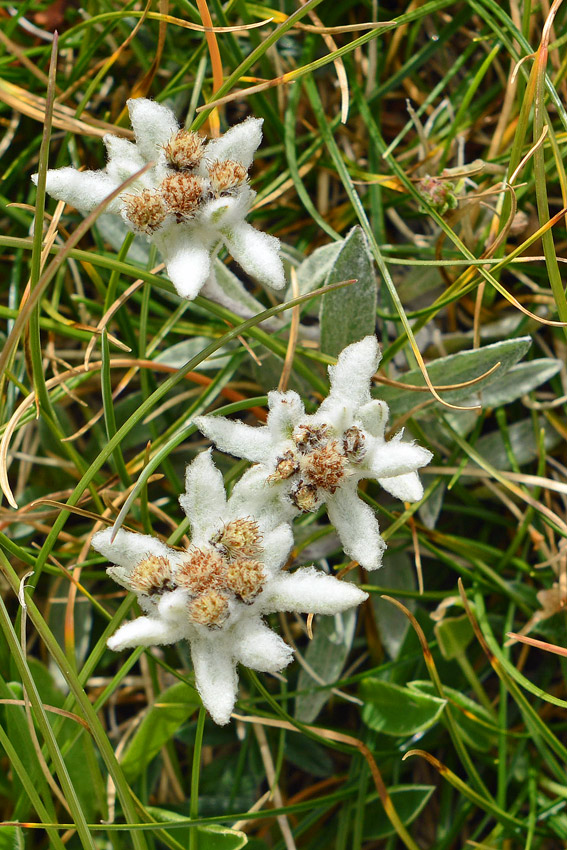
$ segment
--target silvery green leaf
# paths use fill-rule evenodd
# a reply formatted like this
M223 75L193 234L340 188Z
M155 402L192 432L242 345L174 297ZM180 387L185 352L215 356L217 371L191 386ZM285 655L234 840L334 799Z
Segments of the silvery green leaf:
M383 557L383 564L380 572L369 572L366 579L369 584L384 588L383 592L396 597L396 590L416 590L415 568L406 552L386 550ZM371 598L377 625L382 643L392 659L396 659L410 625L409 621L404 614L389 602L380 598L378 594L372 593ZM413 599L404 599L404 604L413 612L416 604Z
M345 241L343 240L324 245L318 248L301 263L296 270L297 274L297 281L300 294L304 294L322 286L334 263ZM291 290L287 291L286 298L292 298Z
M563 365L562 360L551 358L542 358L514 365L506 374L496 378L487 389L469 397L465 403L475 404L475 398L485 407L496 407L510 403L532 391L558 373Z
M357 282L349 287L338 289L322 296L320 302L321 352L337 356L347 346L360 340L375 331L377 291L376 277L366 238L361 228L357 225L350 232L344 241L325 280L325 286L350 279L355 278Z
M533 421L530 417L508 426L508 434L512 451L520 467L535 460L539 455ZM503 440L499 430L480 438L474 447L482 457L496 469L509 470L510 465ZM561 441L561 437L553 427L542 418L538 426L544 429L545 435L544 442L546 451L552 451Z
M431 530L435 528L438 519L441 511L446 490L446 484L443 480L428 498L418 509L418 513L421 520L426 527ZM424 489L428 488L433 476L422 473Z
M332 617L324 616L316 618L313 640L309 643L305 656L305 660L318 676L319 681L313 678L305 669L301 668L298 679L298 695L295 701L295 718L306 723L313 722L331 695L330 690L309 690L313 688L319 688L321 684L332 684L339 678L351 648L356 622L356 611L350 610L342 614L337 614Z
M214 272L217 284L230 299L246 308L249 315L255 315L267 309L245 289L237 276L220 260L216 259L214 265Z
M177 369L182 367L191 359L200 353L206 346L210 344L210 339L203 337L192 337L181 341L161 352L154 358L156 362L163 363L168 365ZM219 349L210 357L200 363L196 368L198 370L217 370L227 365L230 360L231 354L226 346Z
M484 391L498 379L502 378L527 352L532 342L531 337L526 336L511 340L507 340L438 359L427 364L428 374L434 385L446 385L465 382L477 378L499 363L499 368L477 385L478 389ZM392 417L398 416L408 411L419 402L428 398L422 393L408 392L398 387L380 387L379 397L388 403ZM440 392L441 397L448 402L457 403L471 396L471 387L465 387L461 389ZM424 386L425 384L420 368L409 371L397 379L403 383Z

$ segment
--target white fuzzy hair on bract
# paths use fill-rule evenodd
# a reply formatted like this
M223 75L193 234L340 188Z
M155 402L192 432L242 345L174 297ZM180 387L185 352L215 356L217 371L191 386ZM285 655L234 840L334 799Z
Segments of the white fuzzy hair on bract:
M264 511L272 517L283 516L290 521L302 511L316 510L325 503L331 523L335 526L345 553L368 570L379 569L386 546L381 536L375 513L357 494L359 480L367 478L376 479L385 490L403 501L414 502L422 498L424 491L416 471L431 461L432 453L414 442L403 441L401 431L388 441L385 434L389 411L386 403L371 397L370 382L379 365L380 354L376 337L370 335L348 346L340 353L337 364L329 367L330 393L314 414L307 414L301 399L295 391L273 391L268 394L269 415L265 426L254 427L215 415L198 416L192 421L220 450L255 463L235 489L236 496L245 481L247 497L259 516Z
M291 661L294 652L265 622L265 615L276 612L315 613L333 615L361 603L368 595L351 583L341 581L312 567L305 567L289 572L283 570L293 544L292 530L286 522L268 526L252 514L240 487L227 501L222 475L214 465L209 450L198 455L186 470L186 492L180 498L180 503L191 524L191 548L186 551L175 550L153 536L120 530L113 541L110 528L93 535L92 546L113 564L107 572L123 586L137 593L144 615L122 625L108 641L108 647L117 651L131 647L170 644L185 638L190 642L196 685L205 706L217 724L227 724L237 696L239 663L261 672L277 673ZM208 556L224 569L240 572L246 578L253 565L261 580L255 596L245 601L236 594L223 588L217 574L212 592L225 596L225 619L208 625L196 621L192 613L192 605L201 604L208 591L200 593L186 583L188 558L198 559ZM166 566L167 581L153 591L147 578L151 565ZM140 583L140 574L146 579L144 587Z
M48 170L45 190L53 197L69 204L86 213L92 211L126 180L150 162L154 165L105 206L105 212L120 215L133 232L145 235L160 251L169 277L181 297L193 299L208 280L214 281L211 263L222 242L242 268L254 279L274 289L282 289L286 283L279 253L279 240L256 229L245 220L256 194L248 185L247 172L262 138L262 119L248 118L219 137L208 141L200 140L199 160L182 174L178 173L166 156L166 150L180 130L173 112L167 107L145 98L129 99L127 103L136 143L111 134L104 136L108 159L105 170L81 171L71 167ZM223 164L237 171L241 177L224 191L212 191L211 168L222 168ZM172 179L179 182L174 194L180 203L189 207L185 215L171 210L163 200L165 182ZM198 199L192 207L187 201L186 184L198 186ZM141 218L129 214L130 203L142 206ZM147 208L151 202L154 206L149 213ZM37 173L31 178L37 184Z

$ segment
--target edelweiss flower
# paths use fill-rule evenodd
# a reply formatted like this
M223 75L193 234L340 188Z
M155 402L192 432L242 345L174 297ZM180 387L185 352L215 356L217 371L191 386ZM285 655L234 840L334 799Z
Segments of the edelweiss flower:
M186 494L180 497L180 503L191 523L192 533L191 547L187 551L174 550L152 536L120 530L112 544L110 528L94 534L92 546L117 566L108 568L108 574L124 587L136 593L145 615L122 625L107 644L113 650L143 645L169 644L184 638L190 642L197 687L204 705L218 724L228 723L237 694L237 662L262 672L278 672L292 660L292 650L263 620L263 614L280 611L307 613L335 614L362 602L368 595L356 587L309 567L290 573L281 571L294 541L289 525L281 524L266 532L255 517L246 512L245 487L237 485L227 502L222 476L213 464L210 450L201 454L187 467Z
M104 170L80 172L70 166L48 171L46 188L49 194L85 212L92 210L129 177L149 162L156 164L106 206L106 212L120 215L133 232L144 235L156 244L166 265L168 275L180 295L190 300L197 295L211 274L211 259L222 241L236 261L255 279L277 289L285 285L283 269L278 250L280 240L257 230L245 221L256 194L248 186L248 171L262 136L262 119L249 118L228 130L222 137L207 141L195 133L180 129L171 110L151 100L140 98L127 101L136 144L112 134L104 137L109 162Z
M432 453L416 444L402 441L402 431L386 443L385 436L388 408L385 402L370 397L370 380L378 366L380 358L376 337L369 336L341 351L336 367L329 367L331 383L329 394L314 415L306 414L300 397L294 392L269 392L268 399L270 411L266 425L256 428L215 416L201 416L194 419L200 430L222 450L260 464L247 473L249 498L255 498L255 514L267 509L275 513L274 499L278 501L289 520L300 512L315 511L325 502L329 517L340 537L345 553L369 570L380 568L385 543L380 535L378 523L372 509L357 497L357 485L362 478L374 478L391 494L405 501L417 501L423 496L423 488L415 470L429 463Z

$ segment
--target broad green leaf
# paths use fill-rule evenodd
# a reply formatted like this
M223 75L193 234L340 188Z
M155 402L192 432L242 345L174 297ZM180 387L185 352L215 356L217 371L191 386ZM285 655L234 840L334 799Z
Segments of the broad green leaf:
M434 385L447 385L464 382L477 378L499 363L499 368L477 385L476 389L485 391L497 378L501 379L527 352L531 344L531 338L527 336L511 340L507 340L438 359L427 364L428 374ZM423 401L428 397L423 393L408 392L398 387L380 387L379 396L389 404L392 416L398 416L408 411L419 402ZM459 390L440 391L441 398L450 402L458 402L471 396L471 387L466 387ZM403 383L419 386L426 386L420 369L413 369L397 379Z
M496 745L498 733L494 719L485 708L465 694L444 684L443 690L448 702L453 708L453 716L459 728L461 736L468 747L481 752L487 752ZM409 688L423 694L433 695L436 691L432 681L421 680L408 683Z
M348 234L325 280L325 286L342 281L354 278L358 281L351 286L336 290L322 296L320 305L321 351L327 354L337 356L344 347L361 339L366 335L374 333L377 292L376 276L365 235L360 227L356 226Z
M436 787L431 785L399 785L388 788L388 792L398 815L405 826L411 824L423 809L429 800ZM395 834L395 830L385 813L381 801L377 800L365 806L364 817L364 827L363 836L366 841L383 839Z
M558 373L562 367L562 360L551 358L541 358L515 365L504 375L497 377L488 387L479 394L470 396L465 402L473 404L480 402L483 407L495 407L508 404L532 391Z
M368 677L361 681L360 696L365 702L362 712L363 721L371 728L383 734L399 737L408 737L429 728L437 722L446 704L446 700L420 693L376 678Z
M508 427L508 435L513 453L519 466L529 463L538 457L538 445L536 439L533 420L531 418L521 420ZM506 470L510 469L510 463L500 431L496 431L482 437L477 442L475 448L491 465L497 469ZM546 451L550 451L561 442L561 437L553 427L545 420L541 418L540 425L545 431L544 441Z
M316 742L304 736L296 735L287 735L285 741L285 757L288 762L295 765L307 773L311 773L316 777L325 777L330 776L335 772L336 767L327 750Z
M188 827L184 829L176 829L174 835L179 842L188 846L190 829L197 829L198 839L197 845L200 850L239 850L248 844L248 838L244 832L212 824L206 826ZM159 822L165 822L182 821L187 819L187 815L153 806L148 806L147 811Z
M408 555L402 551L387 550L384 555L383 566L379 571L368 573L367 580L369 584L387 588L382 592L395 596L397 590L415 590L416 585L415 576L415 569ZM410 626L408 618L397 608L389 602L380 598L378 594L372 594L371 598L377 625L381 641L392 659L397 658L405 636ZM406 606L413 611L416 605L415 600L405 600Z
M468 616L465 614L458 617L446 617L435 625L434 631L441 653L446 660L451 660L463 654L467 647L474 637L474 633Z
M23 832L20 827L8 826L0 828L0 850L24 850L25 844Z
M127 780L131 782L140 775L165 744L172 738L176 731L202 703L195 689L182 682L178 682L158 696L154 704L147 713L126 749L121 764Z
M323 684L332 684L339 678L352 644L356 622L356 612L352 609L342 614L316 617L313 640L309 643L305 655L305 661L317 676L318 680L313 677L302 667L299 674L297 688L300 692L295 700L295 717L305 723L313 722L331 695L330 690L311 690Z

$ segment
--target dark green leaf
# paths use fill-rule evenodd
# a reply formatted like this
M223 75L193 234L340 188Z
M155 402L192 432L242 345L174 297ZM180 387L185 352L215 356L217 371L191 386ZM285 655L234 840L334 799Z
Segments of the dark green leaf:
M464 653L467 647L474 637L474 633L468 616L465 614L459 617L445 618L437 623L434 628L435 635L439 644L440 650L445 659L450 660L455 658Z
M360 695L365 703L362 712L363 721L371 728L386 735L408 737L427 729L436 723L442 712L447 700L423 694L379 679L369 677L361 681Z
M248 839L245 833L215 824L211 825L194 827L198 833L198 840L197 845L200 850L239 850L247 844ZM146 810L159 822L169 822L186 820L187 816L174 811L167 810L159 807L149 806ZM175 829L175 838L181 843L188 843L190 827L186 829Z
M482 752L488 752L496 743L498 733L495 727L495 720L484 707L456 689L443 685L443 690L448 702L453 708L453 716L458 726L462 737L466 745L472 749ZM409 688L430 695L435 693L434 684L429 681L413 681L408 684Z
M0 850L24 850L25 845L22 828L18 827L9 826L0 828Z
M140 775L165 744L172 738L176 731L201 704L199 697L195 689L184 683L178 682L157 697L156 701L144 718L129 744L122 760L122 766L125 776L130 782Z
M330 696L330 690L312 690L323 684L332 684L339 678L352 644L356 620L356 612L351 610L335 616L317 617L313 640L308 644L304 659L319 679L315 679L305 669L301 668L297 687L300 692L295 700L295 717L305 723L313 722Z
M406 826L412 823L426 805L435 789L433 785L398 785L388 789L393 804L401 820ZM375 801L366 806L364 814L364 840L370 840L383 839L395 834L395 830L386 815L380 800Z

